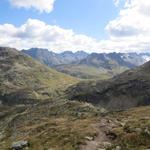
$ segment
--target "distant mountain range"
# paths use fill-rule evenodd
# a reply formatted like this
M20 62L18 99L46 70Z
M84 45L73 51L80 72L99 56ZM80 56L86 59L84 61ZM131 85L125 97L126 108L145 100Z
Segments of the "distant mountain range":
M62 53L58 54L59 53L55 53L51 51L50 51L47 49L32 48L28 50L22 50L23 53L27 54L43 63L49 66L50 67L51 67L64 64L70 64L75 63L87 57L88 55L89 54L83 51L79 51L75 53L74 53L70 51L66 51Z
M141 65L150 60L150 53L139 53L141 54L135 53L92 53L90 54L83 51L79 51L74 53L70 51L66 51L58 54L48 50L49 49L45 49L31 48L33 49L26 50L22 50L23 53L27 54L43 63L57 70L57 71L65 73L79 78L88 79L107 79L112 77L128 69L130 69Z

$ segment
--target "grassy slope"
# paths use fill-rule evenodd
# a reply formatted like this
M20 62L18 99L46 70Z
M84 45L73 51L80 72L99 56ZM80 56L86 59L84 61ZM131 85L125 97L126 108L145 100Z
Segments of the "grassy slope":
M77 82L78 80L72 77L56 71L45 66L34 60L30 57L23 54L19 52L14 49L6 48L0 48L0 93L1 99L7 99L7 96L8 97L16 99L46 99L52 96L58 94L56 93L63 90L67 87L72 84Z
M97 68L99 67L90 66L86 65L60 65L55 67L53 67L57 70L64 73L80 78L85 79L99 79L101 80L108 79L118 74L123 72L124 71L128 69L124 67L115 67L110 70L109 69L105 69L101 67Z

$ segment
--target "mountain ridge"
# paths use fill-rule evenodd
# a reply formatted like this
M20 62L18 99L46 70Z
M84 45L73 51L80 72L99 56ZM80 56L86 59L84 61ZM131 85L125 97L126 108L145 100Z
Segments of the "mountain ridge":
M71 51L67 51L60 53L55 53L51 51L48 51L48 49L43 49L33 48L35 49L24 50L23 52L27 54L52 68L60 72L62 72L70 75L76 77L84 79L107 79L112 77L128 69L130 69L143 64L150 59L150 54L146 53L136 54L138 53L93 53L89 54L83 51L79 51L74 53Z
M73 53L72 51L65 51L61 53L56 53L52 51L47 50L49 49L36 48L32 48L28 50L22 50L23 53L27 54L43 63L44 63L49 66L52 67L57 65L64 64L72 63L78 60L85 58L85 57L89 54L83 51L78 51Z

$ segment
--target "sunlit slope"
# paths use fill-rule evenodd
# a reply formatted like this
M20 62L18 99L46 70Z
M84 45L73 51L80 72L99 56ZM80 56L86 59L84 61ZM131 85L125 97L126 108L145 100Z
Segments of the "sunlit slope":
M54 96L67 87L77 82L77 79L74 78L58 72L45 66L42 64L34 60L30 57L14 49L1 47L0 50L0 100L4 102L8 102L12 103L17 102L17 103L32 102L32 100L39 99L47 99Z

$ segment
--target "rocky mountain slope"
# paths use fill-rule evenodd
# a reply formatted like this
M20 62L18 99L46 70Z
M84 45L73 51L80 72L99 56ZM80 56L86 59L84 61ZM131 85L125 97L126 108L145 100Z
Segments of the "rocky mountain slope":
M51 67L55 65L58 65L64 63L63 60L60 59L59 55L53 52L51 52L46 49L42 49L32 48L33 49L26 50L22 50L22 52L30 56L35 59L39 60L41 63L46 64L46 65Z
M141 65L147 61L140 55L136 53L117 53L113 52L115 53L107 53L109 54L103 53L99 54L95 53L93 53L86 58L82 60L81 60L80 64L85 64L96 67L99 68L97 67L102 67L106 69L111 69L116 67L120 67L133 68L133 67Z
M127 108L139 106L144 105L149 105L150 103L150 62L148 62L142 66L125 72L113 78L106 81L92 81L82 82L78 84L73 86L66 91L68 99L73 100L78 100L82 101L89 102L95 105L100 105L106 108L106 109L113 110L127 109Z
M77 51L79 52L74 53L70 51L66 51L59 54L60 53L55 53L46 49L34 48L32 48L28 50L22 50L23 53L27 54L43 63L49 66L49 67L53 67L58 65L71 64L75 62L77 62L87 57L88 53L81 51Z
M14 49L8 48L0 47L0 100L4 103L31 103L35 100L48 99L52 97L66 87L71 84L77 82L77 79L74 78L58 72L43 65L41 63L34 60L30 57ZM56 91L57 88L57 93Z
M22 51L27 54L52 68L56 69L57 71L65 73L79 78L88 79L107 79L112 77L128 69L130 69L143 64L147 61L150 60L150 54L148 53L143 53L139 54L135 53L111 53L105 54L107 53L100 53L102 54L95 53L89 54L83 51L81 51L74 53L70 51L67 51L59 54L52 52L49 51L45 49L41 49L33 48L34 49L24 50Z

